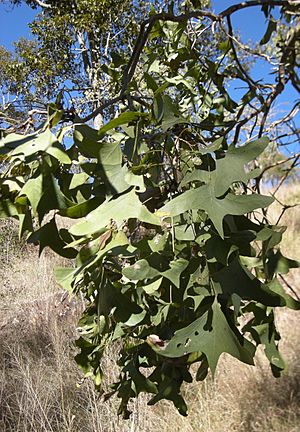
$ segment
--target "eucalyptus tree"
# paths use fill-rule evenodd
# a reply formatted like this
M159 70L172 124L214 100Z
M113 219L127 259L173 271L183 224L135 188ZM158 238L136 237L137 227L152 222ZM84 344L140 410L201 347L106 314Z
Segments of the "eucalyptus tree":
M8 127L0 144L1 154L5 161L5 170L1 175L0 216L18 218L20 235L39 245L41 253L48 246L58 254L71 260L69 268L59 268L56 272L58 281L66 290L84 295L87 307L80 318L76 360L86 376L93 379L97 390L102 391L106 375L102 367L103 354L113 346L118 352L119 377L104 397L116 394L121 400L119 412L128 417L130 400L143 392L150 393L149 405L168 398L184 416L188 409L181 393L182 383L205 379L209 372L214 375L220 356L225 353L253 366L257 347L262 344L274 375L279 377L285 366L278 348L280 338L275 321L276 308L287 307L298 310L300 303L295 294L286 292L285 274L299 263L282 255L279 244L286 227L269 224L267 209L275 198L260 194L260 183L266 171L257 167L257 158L267 149L273 137L268 118L276 100L290 81L296 90L299 85L297 70L300 27L296 2L281 0L252 0L231 6L218 14L194 1L176 5L166 1L166 8L152 8L137 28L134 45L131 32L127 44L123 33L124 48L114 41L106 53L104 39L97 48L100 89L104 98L97 97L97 105L84 101L82 110L63 108L61 97L49 104L45 121L28 134L15 133ZM230 17L238 11L254 7L262 8L268 22L262 46L271 38L277 38L277 47L272 54L243 45L234 34ZM250 49L252 55L264 57L272 66L273 74L269 82L256 81L242 59ZM237 101L231 86L237 80L243 83L244 93ZM60 228L61 217L73 220L69 229ZM102 115L104 124L96 128L92 121ZM203 47L204 39L213 40L211 51ZM57 3L48 1L43 7L54 11ZM281 122L291 120L290 112ZM293 154L295 166L300 156ZM138 8L141 17L145 12Z
M118 74L118 69L124 65L130 54L136 38L139 25L151 10L178 10L180 1L152 0L145 1L137 0L68 0L43 2L39 1L3 0L0 2L16 7L25 3L36 11L35 19L29 24L32 38L28 39L22 38L16 41L14 54L2 46L0 51L1 81L2 94L7 97L2 110L9 112L34 110L40 119L45 112L45 107L49 101L57 96L58 92L64 97L59 98L65 108L76 110L83 114L87 110L97 107L103 99L116 92L116 79L112 75Z

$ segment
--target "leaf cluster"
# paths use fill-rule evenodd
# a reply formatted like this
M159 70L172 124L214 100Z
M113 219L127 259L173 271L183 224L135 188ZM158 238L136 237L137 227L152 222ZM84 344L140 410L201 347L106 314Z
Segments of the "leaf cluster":
M274 201L254 190L255 180L260 174L253 163L269 145L269 139L262 135L241 144L230 132L239 127L240 113L259 95L251 85L237 103L230 95L226 84L238 74L246 81L243 68L233 69L231 62L233 51L231 44L220 45L217 38L213 57L199 54L202 42L192 35L202 30L203 21L196 22L192 28L188 19L177 19L172 13L170 19L154 21L142 48L128 65L121 56L111 53L111 62L106 70L117 89L112 114L98 130L77 118L71 123L63 123L64 111L59 101L49 104L46 122L30 134L7 133L0 142L0 154L4 163L0 181L0 216L18 218L20 236L25 235L29 242L39 244L41 253L47 246L58 254L71 260L70 267L56 269L57 279L65 289L85 296L86 307L79 324L78 352L76 360L86 376L92 378L99 392L106 372L102 368L102 357L109 347L119 347L119 377L106 397L116 394L121 400L119 412L128 417L130 400L143 392L151 394L149 405L164 399L171 400L182 415L187 415L187 407L181 393L182 383L205 379L209 371L214 374L221 354L227 353L245 363L253 365L257 347L262 344L274 375L279 377L285 366L278 347L280 336L275 324L275 307L287 307L298 310L300 303L284 291L278 277L299 264L281 254L280 243L285 227L269 225L264 209ZM68 218L73 222L69 229L60 228L60 218ZM198 366L195 378L191 372L191 364ZM125 83L122 96L118 93Z

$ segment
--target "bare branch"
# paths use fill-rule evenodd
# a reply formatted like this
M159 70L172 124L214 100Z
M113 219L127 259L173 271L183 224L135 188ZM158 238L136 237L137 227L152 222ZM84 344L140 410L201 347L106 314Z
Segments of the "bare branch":
M279 277L282 279L285 284L291 291L295 296L297 300L300 300L300 298L298 294L292 286L287 282L286 278L285 278L280 274L279 273Z
M231 15L237 11L246 8L256 6L268 5L277 6L286 6L290 5L290 1L284 1L277 0L279 1L273 0L253 0L249 1L245 1L231 6L226 9L219 14L219 17L223 18Z
M295 44L299 37L300 33L300 26L294 30L294 31L289 38L284 48L283 53L280 60L278 71L278 81L273 90L268 97L264 107L264 115L261 122L260 130L258 135L259 137L262 135L268 115L271 107L276 98L281 94L285 87L287 81L286 78L286 65L288 61L291 51L295 51Z
M43 2L44 1L38 0L34 0L37 5L43 8L47 9L51 9L52 7L51 5Z
M295 154L288 158L282 160L273 164L269 165L263 169L259 176L259 178L263 178L262 177L266 171L284 164L289 161L294 159L296 162L300 157L300 152L296 154Z
M289 168L286 172L284 176L282 177L273 194L275 195L286 179L289 175L292 170L297 166L297 163L300 158L300 155L298 155L294 160L290 167Z

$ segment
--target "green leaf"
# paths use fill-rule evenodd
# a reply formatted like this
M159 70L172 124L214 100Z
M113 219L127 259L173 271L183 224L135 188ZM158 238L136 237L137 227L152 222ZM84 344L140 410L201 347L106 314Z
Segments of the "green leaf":
M175 238L180 241L191 241L195 240L195 228L191 225L179 225L174 227L176 228L174 229L175 233Z
M50 124L52 128L53 127L54 127L59 123L63 116L64 112L60 107L60 103L56 104L57 103L49 103L47 108L48 114L48 119L47 124Z
M72 268L58 267L54 269L54 271L55 277L57 282L63 287L63 289L71 293L73 290L72 283L76 269Z
M162 282L162 278L160 278L155 281L149 284L145 285L142 286L143 290L147 293L145 294L152 295L158 293L158 291L160 287Z
M145 191L143 176L139 175L136 175L129 170L126 165L110 165L111 166L105 165L107 166L103 166L102 179L106 186L106 192L107 196L119 194L124 192L130 188L130 186L135 186L139 188L139 192Z
M69 164L69 166L72 162L72 161L66 152L61 148L54 146L47 148L46 152L55 158L61 163L64 164Z
M268 268L269 272L269 274L279 273L280 274L287 274L291 268L298 268L300 267L300 263L298 261L292 260L288 258L283 256L279 250L275 253L269 254L267 261Z
M19 196L21 196L26 195L28 198L32 207L32 208L34 215L37 215L37 208L42 196L43 192L43 176L40 174L38 177L29 179L25 184L21 190L19 194Z
M75 225L69 230L71 234L80 236L85 235L89 235L99 231L111 223L112 220L118 225L122 224L125 220L135 218L141 221L155 225L160 225L160 221L158 217L148 211L146 207L140 201L134 190L133 190L115 199L108 201L106 201L88 215L85 220Z
M195 189L191 189L176 197L170 201L156 212L157 215L161 217L174 217L190 210L205 210L221 237L223 238L223 218L227 215L242 215L250 212L258 208L263 208L268 206L273 202L273 198L260 195L234 195L229 193L224 199L220 199L216 198L212 185L204 185Z
M101 205L103 203L104 199L103 197L96 197L85 201L79 204L74 205L67 208L62 209L59 211L59 215L74 219L84 217Z
M163 349L155 348L156 352L165 357L176 358L184 356L191 353L200 351L206 355L211 370L214 375L220 355L225 352L247 364L254 364L253 359L255 348L252 344L240 335L238 338L229 325L218 303L214 301L213 305L199 318L186 327L176 331L174 335Z
M187 79L183 78L181 75L176 76L171 78L166 77L165 79L168 83L173 84L177 87L181 84L188 90L189 90L190 93L195 95L196 93L195 88L189 83Z
M278 347L276 343L276 332L272 324L266 323L256 326L252 327L251 331L252 335L254 330L260 341L265 347L265 353L267 357L271 364L275 366L277 370L283 371L285 368L285 364L283 359L278 350ZM274 376L279 376L279 374Z
M18 211L16 206L8 199L2 199L0 202L0 218L5 218L18 215Z
M111 130L122 125L130 123L137 120L142 117L147 115L148 114L137 112L132 112L128 111L121 114L116 118L112 120L105 125L98 131L98 135L103 135L110 130Z
M101 315L108 316L113 313L115 318L124 326L126 327L124 323L128 322L133 315L138 315L143 312L142 308L121 292L120 288L107 279L105 277L99 288L99 298L98 313Z
M205 154L215 152L220 149L224 141L224 139L225 138L221 137L214 141L214 143L206 147L201 147L199 150L200 153L204 155Z
M188 172L181 181L180 186L183 187L189 184L190 183L196 182L207 183L211 181L214 181L213 176L213 174L207 171L202 170L198 169L194 169L192 172Z
M45 176L41 174L34 178L29 179L21 190L18 196L17 201L23 196L26 195L28 198L32 207L34 214L39 216L39 220L41 221L45 215L51 210L55 209L64 210L71 206L75 204L67 198L61 191L58 185L56 180L52 174Z
M19 221L19 239L23 238L22 237L26 232L31 233L34 231L32 218L31 213L28 209L24 214L20 214L18 215Z
M240 181L246 183L247 183L250 174L245 172L245 165L254 159L265 150L269 143L269 139L264 137L240 147L236 147L232 145L229 147L224 158L217 159L216 164L215 193L217 197L221 196L225 193L232 183Z
M287 299L288 295L281 295L280 291L271 290L268 285L264 284L249 271L245 267L241 265L238 258L235 258L229 265L213 275L213 280L219 283L221 291L224 295L229 296L236 294L245 300L254 300L268 306L287 306L289 301Z
M225 41L220 42L218 46L221 51L226 52L231 48L231 44L230 39L226 39Z
M120 147L120 143L118 141L114 141L112 142L102 142L100 147L99 150L98 158L101 165L107 169L111 167L118 166L120 167L122 162L122 152Z
M46 214L50 210L56 209L63 210L75 204L65 196L62 192L55 177L52 174L48 176L43 176L43 193L40 201L38 207L38 212L40 216Z
M268 43L271 37L273 32L276 31L277 27L277 23L271 15L269 18L268 26L266 31L263 37L260 42L260 45L264 45Z
M0 149L2 149L1 153L0 154L4 153L5 148L7 152L16 149L21 146L24 145L26 146L31 140L33 140L36 135L35 133L33 134L27 135L25 136L20 134L12 133L6 136L6 137L1 139L0 142Z
M281 226L266 226L258 232L256 236L256 239L263 242L263 245L266 252L281 242L283 233L285 232L286 228L287 227Z
M162 120L162 119L164 115L164 103L163 98L160 93L155 97L154 101L153 108L154 115L158 123L159 122Z
M139 280L152 279L158 276L168 268L168 263L165 257L161 256L157 254L154 254L147 259L138 260L134 265L123 268L123 275L130 280ZM151 260L151 265L149 264L149 260Z
M40 246L39 251L40 255L44 248L48 246L55 252L59 255L66 258L75 258L77 254L76 250L71 248L65 249L66 244L63 241L59 235L54 217L51 221L44 225L38 230L31 234L28 240L29 243L39 243Z
M130 327L134 327L141 323L145 317L146 315L146 311L144 310L141 312L136 314L132 314L129 319L125 322L124 321L124 325Z
M86 125L81 124L75 126L74 131L74 141L83 156L90 157L98 158L99 153L101 148L101 143L99 142L99 138L98 134L96 130Z
M196 375L196 381L204 381L208 374L208 369L209 367L208 362L206 357L206 355L204 359L201 363L201 364L198 369Z
M168 96L163 96L162 99L163 109L162 107L163 112L162 119L162 128L164 132L171 128L177 124L185 123L189 123L188 122L187 120L182 118L176 106L173 102L171 98Z
M131 379L133 380L135 389L134 388L136 396L137 395L142 392L155 393L153 394L157 393L157 387L153 382L148 379L141 373L136 365L135 365L133 361L131 361L124 367L123 371L128 373Z
M152 76L146 72L145 71L144 76L145 80L148 87L148 88L154 92L158 89L158 86L156 82Z
M168 279L178 288L180 287L180 276L182 272L186 269L188 265L188 261L182 258L169 262L163 254L154 253L147 258L137 261L134 265L127 267L123 268L123 273L125 277L131 280L139 280L152 279L158 276L163 276Z
M72 175L72 178L70 182L69 187L70 190L75 189L86 183L86 182L89 178L89 176L87 173L83 172L79 173L76 173Z
M13 145L14 148L10 154L11 158L22 154L25 157L29 157L39 152L45 152L51 155L57 159L62 163L70 164L71 162L70 158L64 150L63 146L58 142L57 138L53 135L49 129L46 129L45 131L39 134L32 134L24 137L23 135L12 134L5 138L3 142L5 146L6 144Z
M270 282L266 285L270 290L277 294L284 299L286 306L287 307L294 310L299 310L300 308L300 301L295 299L286 293L284 289L278 280L278 279L275 278Z
M187 416L187 406L183 398L180 394L180 387L183 381L182 372L184 371L170 365L169 367L173 369L170 374L163 373L163 378L159 384L159 388L158 392L148 403L149 406L153 405L162 399L166 399L172 401L174 405L178 410L179 413L184 416Z

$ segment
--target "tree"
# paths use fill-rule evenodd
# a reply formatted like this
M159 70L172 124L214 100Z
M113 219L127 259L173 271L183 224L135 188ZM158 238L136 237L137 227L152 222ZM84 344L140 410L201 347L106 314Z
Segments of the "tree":
M86 307L80 321L80 336L76 343L79 350L76 360L86 375L93 379L98 390L102 389L102 356L112 344L119 349L120 376L107 397L116 393L121 400L120 411L126 418L129 414L128 401L143 391L152 394L149 405L164 399L170 399L182 415L186 415L187 407L181 393L182 383L192 381L191 364L197 364L196 380L204 380L209 371L214 374L220 355L225 352L248 364L253 364L256 348L263 344L274 375L279 376L285 366L278 349L279 335L274 320L275 308L283 306L299 310L300 302L287 293L281 282L290 268L297 267L298 263L282 255L279 246L285 227L269 225L266 208L273 202L273 197L261 195L259 188L264 172L255 166L255 160L268 148L270 132L268 118L272 106L289 81L298 90L297 61L300 28L295 2L255 0L234 5L217 15L196 1L177 4L166 2L167 10L151 8L149 17L142 21L130 56L115 54L113 47L103 68L109 79L108 97L97 101L97 106L85 104L93 110L83 117L75 108L72 118L62 105L62 94L49 105L47 120L27 134L5 133L0 146L6 169L1 175L0 216L18 218L21 236L25 235L30 243L39 243L41 253L46 246L72 261L69 268L56 269L57 279L66 290L85 295ZM235 11L259 6L269 22L261 44L276 38L277 48L273 56L242 45L233 34L231 18ZM240 51L249 50L271 61L276 69L274 83L264 83L253 79ZM236 103L230 85L237 78L246 87L243 97ZM75 219L69 230L59 228L59 218ZM105 124L97 129L90 122L101 113ZM211 40L211 34L214 40L212 51L203 48L203 40ZM280 18L275 25L272 13L275 7L279 8ZM56 10L55 2L49 2L50 10ZM300 156L294 154L295 166Z
M25 108L25 113L29 110L34 110L39 114L46 114L41 112L46 106L50 99L55 98L60 90L64 92L64 107L77 111L82 115L92 109L96 109L101 101L117 91L116 86L118 71L125 64L136 37L139 23L144 20L152 7L156 7L159 11L166 7L168 3L173 3L173 8L178 9L179 1L169 2L162 0L141 1L131 0L122 1L100 0L49 1L48 3L29 0L25 2L39 12L30 26L34 40L27 40L23 38L15 43L15 55L13 56L2 47L0 55L0 62L5 68L1 81L1 86L5 93L19 96L15 101L8 100L10 109L18 104L19 110ZM22 4L20 0L9 2L16 6ZM111 74L116 75L111 81Z

